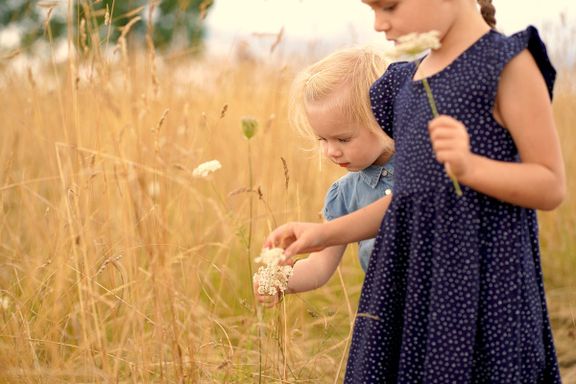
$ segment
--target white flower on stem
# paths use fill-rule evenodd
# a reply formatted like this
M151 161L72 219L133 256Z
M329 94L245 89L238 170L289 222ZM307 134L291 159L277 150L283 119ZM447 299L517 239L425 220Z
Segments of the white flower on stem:
M395 47L387 51L386 54L390 59L397 59L408 56L414 56L419 54L426 50L430 49L434 50L440 48L439 32L434 30L429 32L417 34L418 33L412 33L402 36L397 39L397 43Z
M265 295L275 296L280 292L284 292L288 286L288 281L294 269L289 265L283 266L273 265L268 265L259 267L258 272L254 274L253 279L258 285L258 293L262 295L267 294Z
M220 162L217 160L213 160L206 162L199 165L193 170L192 175L195 177L201 177L206 178L209 174L218 170L222 167Z
M282 248L265 248L262 252L259 257L255 257L255 262L264 264L269 265L278 265L280 261L285 261L286 257Z
M253 279L258 285L258 294L265 295L275 296L279 293L284 292L288 286L288 281L293 271L293 267L288 265L282 266L278 265L280 261L287 259L282 248L272 248L270 249L264 249L259 257L255 258L256 262L265 264L266 265L259 268L257 273L254 274Z

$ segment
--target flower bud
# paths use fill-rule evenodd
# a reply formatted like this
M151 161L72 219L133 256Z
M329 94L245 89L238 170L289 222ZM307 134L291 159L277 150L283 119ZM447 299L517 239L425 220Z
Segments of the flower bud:
M241 119L242 130L244 135L247 139L251 139L256 133L257 128L258 124L257 120L255 118L246 116Z

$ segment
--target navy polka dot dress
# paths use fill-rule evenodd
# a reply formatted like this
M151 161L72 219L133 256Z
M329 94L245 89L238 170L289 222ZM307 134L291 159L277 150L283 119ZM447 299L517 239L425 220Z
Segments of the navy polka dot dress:
M393 199L381 225L362 290L344 383L368 383L445 384L466 383L547 384L561 383L546 306L541 268L535 211L503 202L462 186L464 196L458 197L442 165L435 161L427 128L432 115L422 82L412 80L416 63L394 63L370 89L373 112L385 131L396 140L396 166ZM440 113L450 115L464 123L469 132L472 151L489 158L511 162L519 161L518 152L508 131L496 122L492 113L500 73L512 58L526 48L532 53L547 84L551 98L555 73L536 28L530 28L508 37L493 30L485 34L446 68L428 79Z

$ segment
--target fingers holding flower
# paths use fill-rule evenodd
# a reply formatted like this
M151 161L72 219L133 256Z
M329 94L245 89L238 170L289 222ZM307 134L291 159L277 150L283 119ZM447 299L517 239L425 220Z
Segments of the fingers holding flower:
M298 254L314 252L325 248L325 233L322 229L323 224L298 222L291 222L283 225L277 228L269 235L265 241L264 246L268 248L275 247L284 248L285 261L280 264L287 264L291 257Z
M438 161L445 165L446 171L453 176L459 179L465 174L470 163L469 159L471 155L469 137L465 126L457 120L449 116L441 115L429 122L429 131L433 150Z

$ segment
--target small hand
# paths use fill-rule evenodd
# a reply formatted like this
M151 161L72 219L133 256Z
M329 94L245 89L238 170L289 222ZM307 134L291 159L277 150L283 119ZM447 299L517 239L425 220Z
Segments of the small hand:
M275 229L267 238L264 243L265 248L279 247L284 248L284 252L287 258L283 264L291 264L291 257L297 254L308 253L318 251L324 249L327 245L324 244L324 235L325 231L323 225L325 224L298 222L290 222Z
M437 160L444 165L447 173L459 180L468 170L469 158L471 155L469 137L465 126L457 120L449 116L441 115L429 122L429 131L433 149Z

